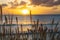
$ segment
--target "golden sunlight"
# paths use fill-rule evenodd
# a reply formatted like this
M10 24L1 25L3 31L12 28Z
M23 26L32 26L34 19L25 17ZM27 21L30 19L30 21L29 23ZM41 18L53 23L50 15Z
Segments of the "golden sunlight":
M25 15L29 14L29 10L25 9L24 9L20 12L23 12L21 13Z

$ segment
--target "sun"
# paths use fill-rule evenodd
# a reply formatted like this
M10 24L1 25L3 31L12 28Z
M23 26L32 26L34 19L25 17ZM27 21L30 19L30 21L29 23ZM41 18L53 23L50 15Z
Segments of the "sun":
M24 9L20 12L23 12L21 13L25 15L29 14L29 10L25 9Z

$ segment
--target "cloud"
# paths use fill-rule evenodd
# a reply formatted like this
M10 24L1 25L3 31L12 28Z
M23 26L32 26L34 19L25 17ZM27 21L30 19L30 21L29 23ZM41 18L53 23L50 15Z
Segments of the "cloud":
M60 5L60 0L55 0L57 1L51 0L31 0L31 4L33 5L37 5L48 6L48 7Z
M25 5L26 3L27 2L21 1L20 5Z
M9 6L7 4L4 4L0 5L4 7L5 6Z

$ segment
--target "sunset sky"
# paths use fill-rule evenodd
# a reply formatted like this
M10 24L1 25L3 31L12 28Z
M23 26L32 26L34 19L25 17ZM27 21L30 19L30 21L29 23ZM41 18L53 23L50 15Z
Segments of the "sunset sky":
M31 10L31 12L33 15L46 14L60 14L60 0L0 0L0 4L4 5L3 6L3 14L20 14L20 15L24 13L20 12L24 9ZM6 6L5 7L5 5L6 5Z

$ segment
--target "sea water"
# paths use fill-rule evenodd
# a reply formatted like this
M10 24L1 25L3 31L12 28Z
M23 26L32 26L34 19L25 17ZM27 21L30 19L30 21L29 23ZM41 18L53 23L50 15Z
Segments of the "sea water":
M60 15L32 15L32 21L37 21L39 18L39 24L47 24L47 25L43 25L46 26L47 26L48 30L49 28L54 28L55 26L54 24L53 27L50 26L52 25L48 25L49 24L51 24L54 17L54 23L55 23L59 22L58 26L57 26L59 29L58 30L60 33L60 19ZM17 23L16 20L16 16L18 19L18 24L23 24L23 30L23 31L27 31L27 29L31 29L31 25L24 25L25 24L30 24L30 16L25 16L17 15L11 16L10 14L10 18L14 18L12 20L12 24L16 24ZM16 26L12 26L12 32L15 32L16 29L14 28L17 28L17 24ZM5 17L3 15L3 22L5 22ZM19 29L21 32L21 28L20 25L18 25L20 29ZM8 22L9 20L9 16L7 14ZM30 34L29 39L33 39L31 38L32 34L31 36ZM49 40L48 35L47 36L47 40ZM9 27L7 25L7 31Z

